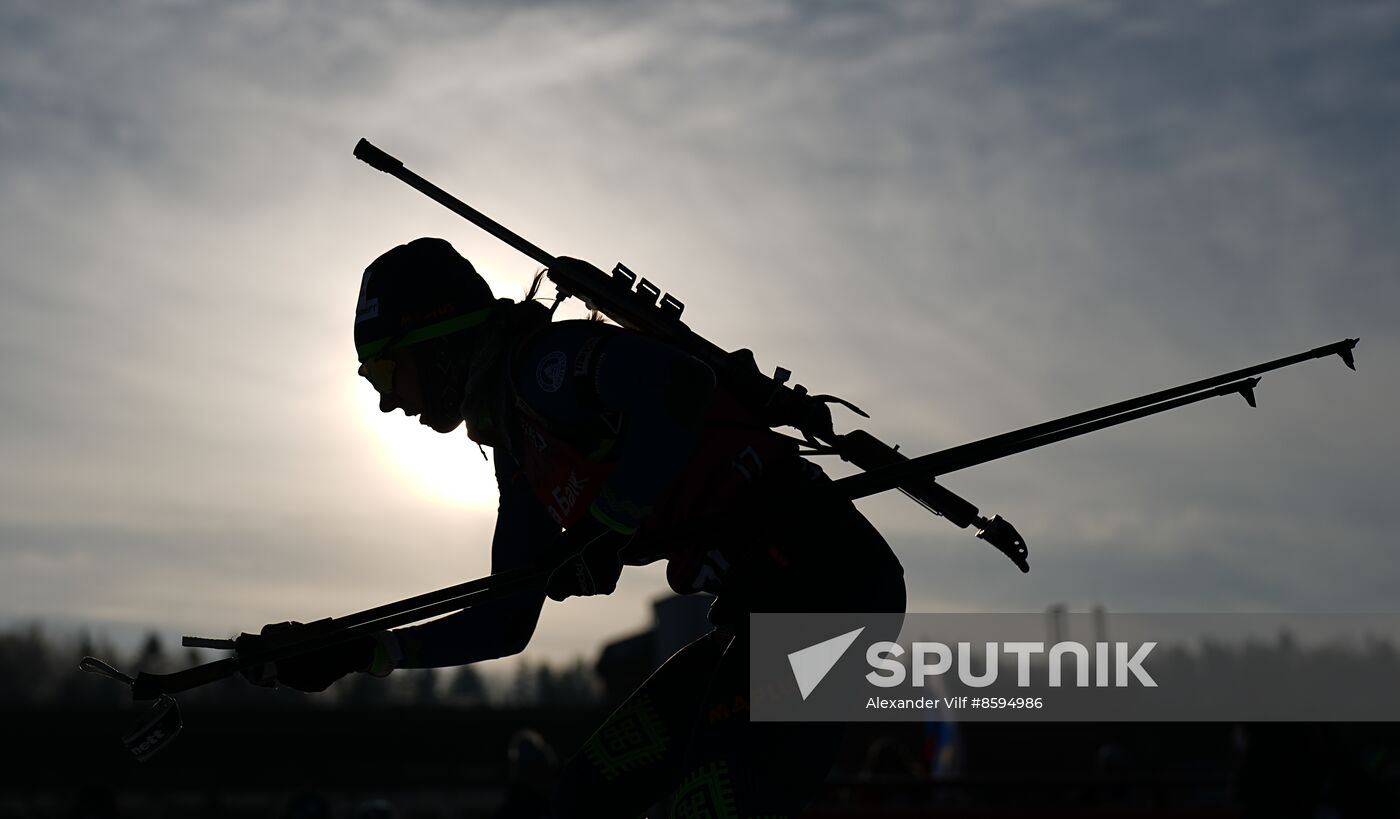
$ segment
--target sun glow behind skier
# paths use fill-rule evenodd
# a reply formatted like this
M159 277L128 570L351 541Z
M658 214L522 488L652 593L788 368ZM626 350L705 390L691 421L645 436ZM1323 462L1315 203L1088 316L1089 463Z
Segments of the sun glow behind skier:
M443 437L425 427L404 423L402 418L392 417L379 412L379 395L361 378L355 386L355 402L358 412L357 422L364 428L366 437L384 461L393 465L396 475L431 501L478 510L495 511L498 492L492 466L480 457L465 434L453 435L456 445L444 445Z

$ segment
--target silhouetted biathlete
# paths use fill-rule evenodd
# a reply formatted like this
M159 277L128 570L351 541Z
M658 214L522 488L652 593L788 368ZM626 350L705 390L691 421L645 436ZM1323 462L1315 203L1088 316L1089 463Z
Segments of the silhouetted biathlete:
M676 653L612 714L561 772L554 800L556 816L635 816L666 798L685 806L686 815L794 815L808 802L830 768L842 730L831 724L754 723L748 720L748 612L904 612L905 592L901 566L879 533L813 464L719 383L708 365L665 343L597 320L552 321L552 310L534 299L539 277L524 300L496 299L471 264L442 239L422 238L386 251L364 271L353 331L362 374L379 392L382 412L398 410L443 434L464 425L472 441L492 448L501 501L492 546L492 573L540 565L557 566L545 584L425 624L396 629L277 663L258 674L260 681L318 692L346 673L453 666L516 654L527 647L545 600L612 593L624 566L667 560L667 581L677 593L712 592L711 632ZM297 624L274 624L263 630L295 629ZM555 265L586 265L562 256Z

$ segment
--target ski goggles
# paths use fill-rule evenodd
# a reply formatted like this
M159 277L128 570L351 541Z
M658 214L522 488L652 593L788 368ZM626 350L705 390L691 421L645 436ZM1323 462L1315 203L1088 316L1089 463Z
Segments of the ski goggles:
M362 363L358 373L367 380L380 395L387 395L392 393L396 363L393 359L375 358Z
M494 312L494 305L440 322L421 327L402 333L362 344L357 347L357 354L360 361L365 363L390 350L409 346L436 338L476 327L486 322Z

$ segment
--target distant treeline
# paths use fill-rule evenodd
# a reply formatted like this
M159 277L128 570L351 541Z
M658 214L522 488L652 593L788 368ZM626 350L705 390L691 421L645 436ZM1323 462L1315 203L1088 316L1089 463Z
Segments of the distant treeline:
M181 707L318 707L391 705L400 706L459 706L508 705L592 706L600 700L600 685L592 669L581 660L562 668L522 660L509 675L484 675L474 667L436 670L400 670L383 679L364 674L351 674L320 694L310 695L286 689L267 689L254 686L238 676L181 694ZM170 672L223 657L223 652L167 647L156 633L150 633L136 651L121 652L109 639L98 637L57 638L47 633L39 624L0 633L0 708L32 706L115 707L130 705L130 694L120 683L77 670L82 656L95 656L126 672Z

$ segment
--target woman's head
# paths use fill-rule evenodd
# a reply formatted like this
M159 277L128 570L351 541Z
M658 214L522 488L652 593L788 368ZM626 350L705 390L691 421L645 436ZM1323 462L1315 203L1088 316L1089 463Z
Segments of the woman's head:
M450 432L461 423L460 402L471 351L470 338L491 319L496 306L491 290L470 263L442 239L421 238L392 249L375 259L364 272L357 306L354 335L361 373L381 395L380 410L386 412L402 408L407 416L420 416L420 422L440 432Z

